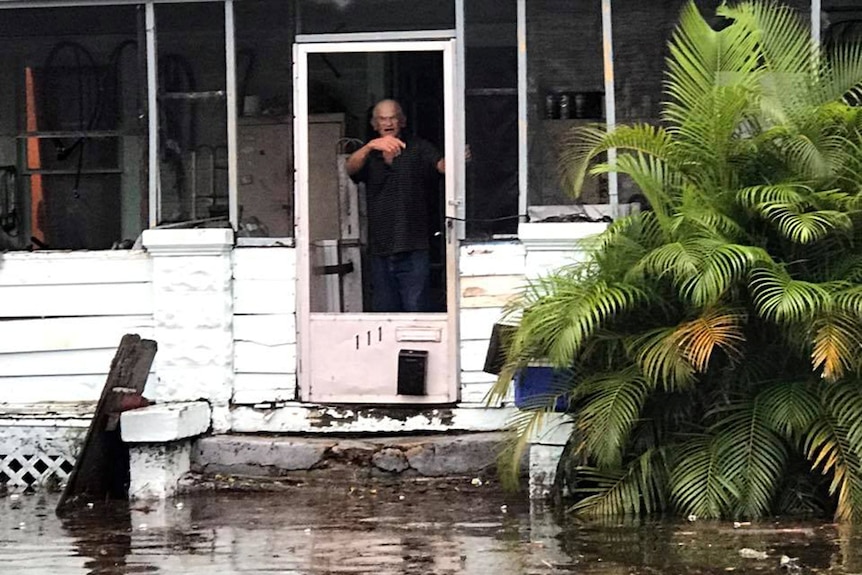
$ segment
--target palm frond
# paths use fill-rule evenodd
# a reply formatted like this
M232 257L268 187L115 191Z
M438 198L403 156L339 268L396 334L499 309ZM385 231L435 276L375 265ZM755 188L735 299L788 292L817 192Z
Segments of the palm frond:
M773 428L767 406L758 398L743 397L726 404L708 414L713 417L719 415L718 422L710 429L721 453L722 475L735 484L739 493L736 515L749 518L763 516L769 512L771 502L788 458L787 445L783 439Z
M701 240L705 254L700 267L700 274L689 278L680 286L680 294L697 307L704 307L716 305L724 294L735 284L748 275L752 268L765 262L771 262L771 258L766 251L759 247L718 242L713 240Z
M596 461L599 468L610 468L619 467L622 463L623 452L630 432L639 418L641 409L652 387L634 369L624 371L598 375L586 378L579 382L574 392L578 407L576 418L576 425L585 446L585 454Z
M575 284L565 277L549 276L546 295L530 307L529 312L524 314L514 338L514 349L541 353L533 359L546 359L559 366L567 366L587 340L606 322L648 300L646 295L641 289L629 284L599 281L589 285Z
M858 520L862 509L862 464L859 451L859 419L862 414L862 396L857 382L843 382L829 385L821 384L820 416L804 434L803 448L810 462L813 470L819 469L824 475L829 474L832 478L829 487L830 494L837 496L836 520Z
M711 357L716 350L721 349L731 360L737 360L742 356L745 337L743 329L747 315L743 312L720 309L708 309L699 317L681 324L676 328L674 336L679 347L684 355L695 370L702 373L706 371Z
M670 223L668 209L675 190L679 188L682 182L682 176L679 170L670 170L663 159L641 153L624 153L619 155L613 165L605 164L599 164L590 172L594 174L605 173L611 171L628 175L638 187L650 205L662 227L668 227Z
M771 427L779 432L787 439L794 442L805 429L809 428L818 417L818 398L813 389L810 381L800 380L793 381L780 381L766 387L759 392L757 400L763 407L763 411Z
M630 340L628 347L630 355L634 357L641 371L654 387L671 391L685 388L693 384L695 371L684 351L679 345L677 337L676 325L647 331Z
M645 274L660 278L666 275L670 276L677 283L699 273L700 256L692 251L690 243L674 242L660 245L642 257L632 269L630 273L636 276Z
M735 502L739 500L741 494L737 485L723 474L724 469L723 460L726 450L721 442L709 435L699 435L691 438L677 448L670 479L670 491L672 500L677 510L684 515L693 514L705 518L718 518L733 508Z
M741 205L748 208L757 208L764 205L779 204L797 205L803 202L807 196L812 190L808 187L800 184L792 183L782 183L778 184L772 184L751 186L740 189L737 193L737 198Z
M720 208L710 209L704 209L704 205L709 201L702 195L695 201L686 201L677 211L679 215L679 222L695 229L699 229L704 234L716 235L725 238L730 241L744 239L746 231L737 218Z
M862 317L862 286L849 284L840 284L838 289L833 293L834 309L841 312L859 317ZM855 273L862 273L862 268L857 271L851 271L849 281L852 282L860 281L855 277ZM862 261L857 261L855 265L862 267Z
M604 516L637 516L653 514L665 508L666 504L665 498L667 479L667 471L662 450L653 449L646 451L625 467L611 470L582 466L576 469L578 485L573 491L581 498L567 510L575 514L595 517Z
M784 204L775 203L762 205L760 209L761 214L768 220L774 223L781 234L788 239L796 243L803 244L811 243L821 239L831 232L837 230L846 231L852 229L852 222L846 213L833 210L823 210L807 212L802 211L796 206L792 204Z
M819 95L822 102L853 99L857 101L862 100L862 43L855 41L833 47L830 53L821 58L823 65L820 75L821 80Z
M637 124L633 125L621 125L608 133L603 126L596 125L576 127L561 140L558 168L563 187L574 197L579 197L585 179L592 163L604 153L611 149L636 151L660 159L668 160L672 155L672 140L664 129L647 124Z
M819 318L814 325L814 335L813 348L811 356L813 369L820 372L825 380L834 381L843 377L859 363L859 356L862 349L862 329L859 322L859 316L839 313L829 313Z
M756 36L739 28L730 28L720 32L713 30L704 19L693 2L689 2L682 10L677 27L670 42L670 58L668 62L667 92L672 99L667 108L668 115L665 119L678 120L684 123L691 117L702 118L715 111L711 105L716 91L736 82L753 82L752 77L757 71ZM736 75L732 72L744 72L748 74ZM676 110L687 112L684 114L675 114Z
M828 308L831 299L830 293L822 286L815 283L792 279L784 270L772 268L759 268L752 273L749 285L754 304L760 316L768 320L783 323L811 322L824 308Z
M733 28L737 34L749 34L757 43L758 65L780 78L782 74L800 74L810 69L812 62L812 55L816 53L817 48L812 42L809 31L794 10L787 6L772 2L746 2L733 5L723 4L716 10L716 14L734 20ZM793 86L788 83L779 85L776 89L787 88ZM793 78L786 78L789 83ZM799 89L798 80L795 88Z

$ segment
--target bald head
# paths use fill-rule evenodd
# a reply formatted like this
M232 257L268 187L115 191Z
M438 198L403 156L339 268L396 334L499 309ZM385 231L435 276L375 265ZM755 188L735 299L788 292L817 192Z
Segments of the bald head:
M380 136L384 136L388 135L397 137L405 124L406 119L400 105L396 100L390 99L385 99L380 101L374 106L372 114L371 123L373 128Z

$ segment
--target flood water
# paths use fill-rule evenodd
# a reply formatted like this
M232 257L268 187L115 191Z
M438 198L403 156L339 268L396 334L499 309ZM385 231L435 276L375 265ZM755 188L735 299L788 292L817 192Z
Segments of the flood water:
M467 480L439 486L290 487L275 493L212 492L183 496L163 504L140 505L118 502L85 506L60 520L54 512L59 495L47 493L3 497L0 518L0 573L55 575L80 574L277 574L318 575L328 574L427 575L437 574L514 575L571 573L594 574L832 573L841 574L862 573L862 538L857 531L832 524L771 521L736 526L727 522L651 522L646 524L558 522L552 512L528 504L524 495L505 494L488 485L474 486ZM795 559L782 568L781 555Z

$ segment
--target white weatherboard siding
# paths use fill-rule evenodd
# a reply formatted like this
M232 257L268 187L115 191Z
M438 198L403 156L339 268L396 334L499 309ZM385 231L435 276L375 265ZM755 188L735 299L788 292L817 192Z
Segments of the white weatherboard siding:
M63 252L12 253L0 255L0 315L6 327L0 334L0 412L0 425L52 424L80 426L79 417L63 415L92 409L100 394L121 336L130 332L156 341L160 347L144 394L160 402L206 399L213 407L213 426L216 431L260 432L337 431L390 430L451 429L491 430L502 427L511 409L486 408L485 398L496 377L483 371L491 331L504 312L504 306L523 289L531 268L546 268L572 259L572 240L555 236L551 241L525 242L511 241L468 244L461 247L459 289L460 302L461 404L442 409L438 420L427 409L415 422L383 412L369 414L367 429L363 415L355 413L342 420L329 408L297 402L296 279L296 249L288 247L233 247L229 230L150 230L145 236L147 251ZM318 427L317 418L322 412L330 423L324 431Z
M124 333L136 333L145 339L153 336L151 262L145 251L10 253L0 254L0 318L3 322L0 341L0 404L42 404L97 401L99 397L117 347Z
M296 365L297 359L295 306L296 282L296 253L294 248L238 248L233 251L233 291L234 384L232 401L234 405L283 402L296 399Z
M488 346L493 326L502 317L504 305L518 294L524 285L525 252L523 246L516 242L474 244L462 246L460 256L460 300L461 400L463 405L486 405L486 395L496 380L496 376L483 371Z

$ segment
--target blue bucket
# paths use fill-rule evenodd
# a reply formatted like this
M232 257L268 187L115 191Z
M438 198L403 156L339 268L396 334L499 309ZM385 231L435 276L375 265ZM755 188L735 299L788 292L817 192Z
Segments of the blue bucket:
M518 372L513 379L515 404L519 409L528 409L547 408L554 397L556 397L553 410L557 412L566 412L568 407L568 399L567 395L556 396L564 389L568 387L565 382L571 376L552 367L540 366L529 366Z

